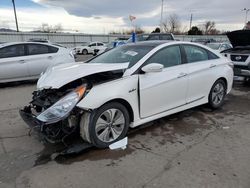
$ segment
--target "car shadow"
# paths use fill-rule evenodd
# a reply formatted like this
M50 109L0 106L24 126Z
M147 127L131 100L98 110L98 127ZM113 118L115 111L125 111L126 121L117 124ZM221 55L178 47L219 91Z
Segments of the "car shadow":
M14 82L4 83L0 83L0 88L8 88L20 86L31 85L33 85L37 83L37 80L31 80L27 81L20 81Z

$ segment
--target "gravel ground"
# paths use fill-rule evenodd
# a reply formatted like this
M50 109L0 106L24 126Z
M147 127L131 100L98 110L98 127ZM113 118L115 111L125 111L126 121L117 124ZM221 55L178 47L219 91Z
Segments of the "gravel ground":
M232 91L227 97L224 105L221 109L213 111L205 106L198 107L151 122L131 131L128 137L129 141L127 149L114 151L108 150L92 149L77 155L65 157L54 157L58 146L45 145L39 142L35 135L28 136L28 130L18 113L18 109L30 102L32 92L35 88L35 82L18 83L1 85L0 94L0 188L12 187L23 188L29 187L34 188L95 187L121 188L126 187L183 187L202 188L219 187L232 188L236 187L245 188L250 188L250 118L250 86L237 81Z

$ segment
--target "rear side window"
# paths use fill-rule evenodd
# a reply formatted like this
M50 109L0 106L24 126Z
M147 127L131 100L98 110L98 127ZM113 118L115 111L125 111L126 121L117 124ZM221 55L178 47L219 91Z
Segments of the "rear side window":
M184 49L186 54L187 60L188 63L192 63L196 62L209 60L209 56L208 55L207 50L204 49L196 46L190 45L184 45Z
M97 43L98 46L103 46L105 44L101 43Z
M208 53L209 60L216 59L220 58L215 54L209 51L207 51Z
M176 45L177 46L173 46L167 47L157 52L151 57L150 58L146 63L147 64L153 63L157 63L162 64L166 69L166 67L170 67L175 66L181 64L181 54L180 47Z
M6 58L13 57L24 56L25 54L24 45L14 45L10 46L4 47L0 49L0 58Z
M58 50L58 48L45 45L37 44L29 44L27 45L28 47L28 54L31 55L47 54L48 53L56 53Z
M159 35L148 35L150 36L146 39L149 40L160 40Z
M192 45L183 45L186 55L187 59L187 62L190 63L200 62L214 59L218 59L219 57L215 54L210 51L200 47Z
M55 47L49 46L49 53L56 53L59 49Z

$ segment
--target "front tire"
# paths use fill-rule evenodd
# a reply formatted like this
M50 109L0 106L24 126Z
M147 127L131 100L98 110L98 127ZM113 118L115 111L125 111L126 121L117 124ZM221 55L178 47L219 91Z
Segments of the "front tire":
M82 52L83 55L87 55L88 53L89 52L85 49L83 49Z
M210 92L209 97L209 103L208 103L211 108L215 109L219 108L223 105L227 90L226 84L223 80L219 79L221 80L217 80L213 85Z
M129 126L129 114L126 108L126 107L119 103L115 102L111 102L104 105L99 108L93 112L90 116L90 120L86 128L87 128L88 135L87 136L92 144L99 148L105 148L109 146L111 144L120 140L126 136ZM86 135L86 130L85 133Z

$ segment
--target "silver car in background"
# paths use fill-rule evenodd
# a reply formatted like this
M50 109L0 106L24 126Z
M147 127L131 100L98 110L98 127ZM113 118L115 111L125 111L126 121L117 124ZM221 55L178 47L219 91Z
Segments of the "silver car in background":
M14 42L12 43L6 43L0 44L0 83L4 83L9 82L25 80L30 80L39 78L41 73L45 71L49 67L60 64L69 63L75 62L74 56L71 50L66 48L54 45L48 43L28 42Z

